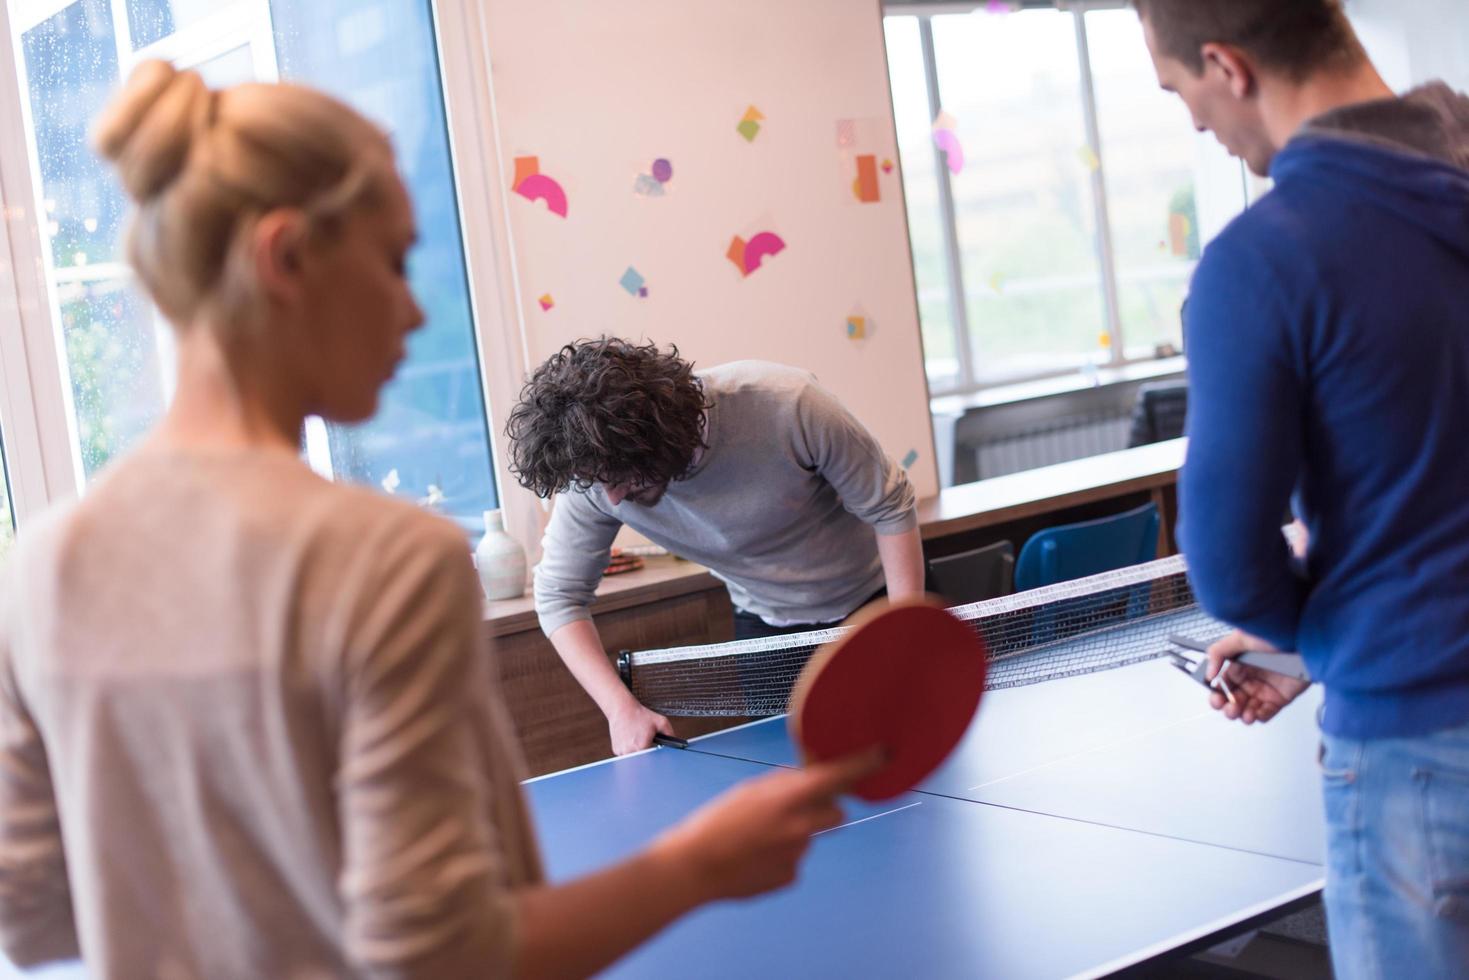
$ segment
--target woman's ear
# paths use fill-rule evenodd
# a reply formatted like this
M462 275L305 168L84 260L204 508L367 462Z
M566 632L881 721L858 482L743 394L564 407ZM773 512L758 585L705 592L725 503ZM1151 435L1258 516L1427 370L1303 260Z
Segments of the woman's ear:
M297 209L282 208L267 212L257 221L252 232L251 255L256 279L263 297L272 304L293 305L303 296L306 240L304 215Z

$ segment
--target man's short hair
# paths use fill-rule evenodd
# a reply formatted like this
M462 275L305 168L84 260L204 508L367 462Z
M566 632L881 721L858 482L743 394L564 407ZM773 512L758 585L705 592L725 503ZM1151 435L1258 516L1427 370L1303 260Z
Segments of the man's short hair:
M1131 0L1141 17L1149 24L1160 51L1185 65L1196 75L1203 73L1204 64L1200 49L1206 43L1221 43L1238 47L1257 59L1262 66L1288 75L1297 82L1319 70L1350 66L1365 57L1340 0Z
M522 485L544 498L575 486L584 489L596 484L638 487L662 484L685 477L701 447L708 408L702 384L672 344L666 352L651 342L639 345L615 338L605 337L568 344L539 367L525 385L505 429L512 445L511 471Z

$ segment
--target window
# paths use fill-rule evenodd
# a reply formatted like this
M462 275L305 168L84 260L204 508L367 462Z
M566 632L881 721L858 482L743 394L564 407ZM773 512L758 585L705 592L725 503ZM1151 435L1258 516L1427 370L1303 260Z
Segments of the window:
M420 243L410 261L410 277L428 321L410 340L409 357L384 392L377 417L351 428L309 421L303 450L314 466L328 475L374 485L432 506L477 533L482 511L497 506L488 423L480 379L430 0L339 0L330 4L293 0L12 0L12 25L17 32L34 170L47 242L47 271L69 384L73 434L82 470L89 479L158 418L170 394L172 359L168 328L136 289L119 253L126 201L110 172L85 143L87 127L137 59L159 56L198 70L214 85L280 77L320 86L353 104L391 132L405 180L418 209Z
M930 388L935 393L957 392L1150 357L1182 349L1179 309L1202 242L1244 206L1242 167L1193 131L1182 103L1158 88L1136 15L1128 9L1094 9L1102 4L1071 4L1066 12L1050 9L900 16L886 18L890 73L902 160ZM954 171L936 145L950 129L963 153L963 167Z
M10 503L9 478L3 439L3 432L0 432L0 562L3 562L14 540L15 522Z

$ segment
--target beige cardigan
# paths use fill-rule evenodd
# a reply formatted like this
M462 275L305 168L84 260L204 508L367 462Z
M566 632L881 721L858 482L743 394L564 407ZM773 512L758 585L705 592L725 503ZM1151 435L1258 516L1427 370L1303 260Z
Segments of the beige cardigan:
M378 494L322 480L286 452L148 453L125 458L100 477L83 499L26 526L0 581L0 944L19 963L83 956L94 977L498 976L508 972L513 958L513 888L541 879L538 853L520 788L521 766L482 637L478 586L463 536L453 525Z

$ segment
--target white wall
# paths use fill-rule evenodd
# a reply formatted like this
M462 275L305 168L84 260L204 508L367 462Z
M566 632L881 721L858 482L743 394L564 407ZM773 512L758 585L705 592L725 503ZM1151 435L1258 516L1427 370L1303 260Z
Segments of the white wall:
M937 476L878 0L619 0L486 0L484 7L503 207L509 230L516 295L513 330L532 366L570 339L606 333L673 343L700 365L756 356L811 369L871 429L894 460L919 454L909 472L920 495L937 492ZM564 219L508 190L516 157L530 156L567 191L568 209ZM731 239L774 230L788 246L747 277L725 257ZM892 173L879 173L880 202L863 204L852 193L857 153L893 161ZM635 181L660 157L670 159L674 173L662 198L634 194ZM746 141L735 128L750 104L766 115L756 140ZM647 279L648 298L630 296L617 281L629 265ZM876 328L866 340L849 340L845 322L856 313ZM856 147L838 146L838 120L855 120ZM555 308L544 312L537 298L550 293Z
M1469 91L1469 3L1464 0L1349 0L1347 9L1369 53L1390 86L1399 91L1433 79L1442 79L1458 91Z

